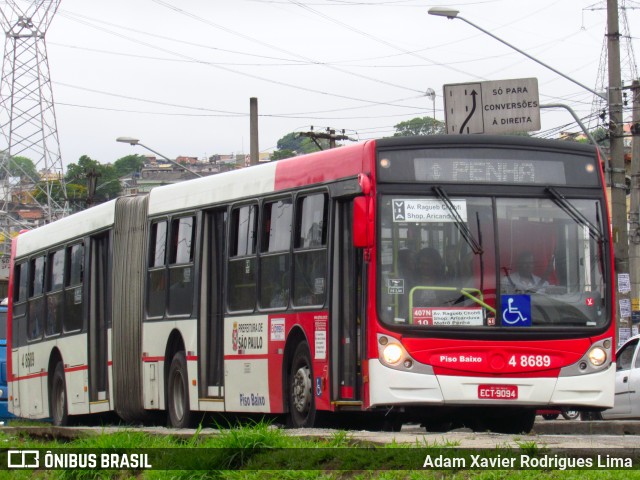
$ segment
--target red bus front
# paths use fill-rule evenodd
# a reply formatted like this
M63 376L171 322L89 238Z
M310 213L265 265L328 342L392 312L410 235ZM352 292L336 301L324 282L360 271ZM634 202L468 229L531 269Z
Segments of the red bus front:
M375 244L370 247L368 358L364 377L368 382L368 407L393 408L406 418L434 427L453 424L500 431L530 430L536 408L552 405L592 409L612 407L614 388L614 327L611 255L606 203L598 159L592 148L571 144L490 137L450 137L377 141L376 178L370 195L376 201L363 210L375 208ZM356 230L367 221L356 215Z

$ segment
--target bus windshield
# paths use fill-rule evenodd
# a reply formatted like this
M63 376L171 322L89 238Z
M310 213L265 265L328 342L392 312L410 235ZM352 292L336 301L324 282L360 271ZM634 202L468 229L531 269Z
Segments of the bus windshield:
M379 267L379 311L382 322L393 325L410 325L426 328L521 328L544 329L599 328L608 324L604 267L604 238L601 202L596 199L566 198L554 191L544 198L503 198L495 196L449 196L438 187L433 196L386 195L381 197Z

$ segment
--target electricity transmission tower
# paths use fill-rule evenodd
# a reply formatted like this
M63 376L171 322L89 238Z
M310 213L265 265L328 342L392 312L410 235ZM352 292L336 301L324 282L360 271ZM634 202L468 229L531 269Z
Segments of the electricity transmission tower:
M0 145L0 225L2 232L0 239L0 255L9 253L10 235L30 225L23 225L12 212L20 204L37 205L42 211L47 223L66 214L65 201L57 202L54 197L65 199L66 197L50 74L45 39L45 34L58 8L60 0L6 0L0 3L0 22L6 35L2 75L0 79L0 141L5 143ZM18 156L30 158L40 174L35 178L11 159Z
M629 86L633 81L638 79L638 71L634 54L631 34L627 17L627 10L640 9L640 4L627 0L619 0L618 8L619 22L620 26L621 74L622 81L624 86ZM608 76L607 68L608 60L607 35L605 35L603 43L596 82L595 92L604 92L608 91ZM592 103L591 114L588 124L590 129L594 129L599 125L604 125L607 114L608 106L605 100L601 97L594 95ZM600 2L584 9L592 11L607 9L606 2Z

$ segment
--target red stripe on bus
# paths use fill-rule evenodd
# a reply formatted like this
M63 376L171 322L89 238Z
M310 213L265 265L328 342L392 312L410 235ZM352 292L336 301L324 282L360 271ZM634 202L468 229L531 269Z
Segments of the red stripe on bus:
M189 361L198 361L198 356L196 355L192 355L190 356L186 356L186 360Z
M145 362L153 362L164 361L166 357L162 356L145 356L147 357L142 357L142 361Z
M45 372L41 372L15 377L17 376L12 376L13 378L9 381L15 382L37 378L47 376L47 372L46 371Z
M68 367L64 369L65 373L71 372L84 370L88 370L88 365L78 365L80 366Z
M268 354L264 353L266 354L249 354L243 355L237 354L239 355L225 355L224 358L226 360L240 359L243 360L262 359L266 359L268 358Z

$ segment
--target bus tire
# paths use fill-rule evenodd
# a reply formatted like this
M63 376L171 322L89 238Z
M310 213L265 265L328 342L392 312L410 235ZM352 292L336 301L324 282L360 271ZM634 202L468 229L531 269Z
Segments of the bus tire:
M564 419L569 420L576 420L580 418L580 412L578 409L574 408L564 408L560 411Z
M50 415L54 426L65 426L69 424L67 404L66 385L63 362L58 362L56 365L51 382L50 398L49 405Z
M167 391L169 426L176 428L189 428L191 425L191 414L189 401L188 378L186 357L184 351L179 351L174 356L171 363L168 376L167 387Z
M556 413L554 414L544 414L542 415L543 419L548 420L556 420L559 416L560 415Z
M288 380L289 416L289 426L292 428L308 428L313 427L315 421L316 411L313 387L313 381L311 357L307 341L303 341L298 344L295 350Z

